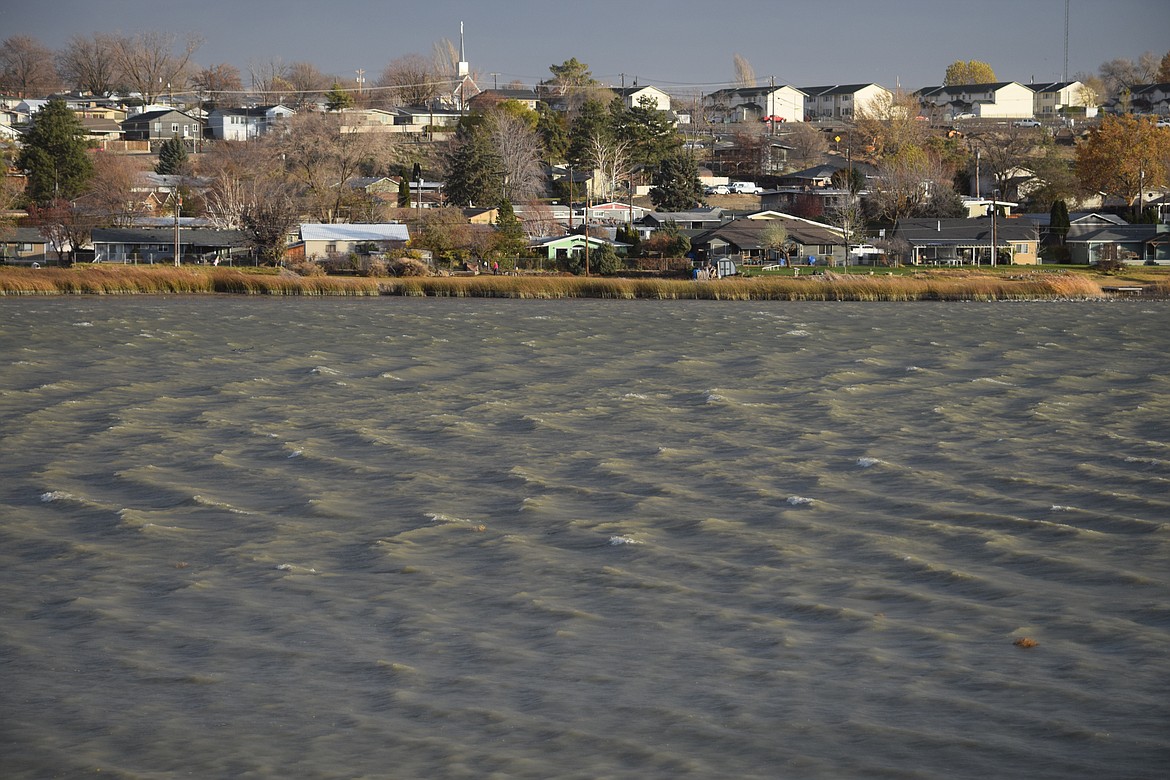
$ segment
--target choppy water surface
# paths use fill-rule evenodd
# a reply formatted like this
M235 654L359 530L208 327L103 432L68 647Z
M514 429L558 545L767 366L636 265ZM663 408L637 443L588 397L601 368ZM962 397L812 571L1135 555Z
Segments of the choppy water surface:
M533 778L1166 777L1170 767L1170 371L1167 303L837 304L677 302L69 298L0 301L0 773L6 777Z

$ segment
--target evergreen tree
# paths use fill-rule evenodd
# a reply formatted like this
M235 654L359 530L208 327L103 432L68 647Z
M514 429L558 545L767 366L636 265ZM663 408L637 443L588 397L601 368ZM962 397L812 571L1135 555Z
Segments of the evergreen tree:
M1063 245L1067 234L1071 226L1067 203L1063 200L1055 200L1051 208L1050 215L1050 224L1049 231L1052 236L1058 239L1059 243Z
M591 258L592 270L596 273L602 275L611 275L616 273L622 269L622 261L611 244L606 243L595 250Z
M544 150L545 159L551 164L562 161L566 158L569 145L569 135L563 112L553 111L546 105L542 103L538 105L538 120L536 129L541 139Z
M397 198L397 208L408 208L410 204L410 184L404 175L399 182Z
M604 141L611 140L613 135L612 116L604 104L596 100L588 100L581 107L570 129L570 139L567 154L567 160L580 169L588 166L591 160L593 139L598 136Z
M80 121L62 100L51 100L35 117L33 126L25 135L21 151L17 158L17 166L27 172L26 196L33 203L46 204L58 198L71 199L82 192L93 173L93 164L87 152L84 129Z
M186 172L188 156L185 144L176 135L164 142L160 148L158 162L155 168L155 172L161 175L180 175Z
M495 246L502 256L514 259L524 253L527 248L527 237L521 222L515 214L514 209L510 201L505 198L500 201L495 225L496 229L496 237Z
M682 138L653 100L644 97L637 106L626 108L619 97L611 107L614 134L618 139L629 143L632 162L653 166L682 146Z
M634 258L640 257L642 252L642 242L640 233L633 226L625 225L620 225L616 232L616 241L628 244L627 257Z
M677 151L661 161L655 170L653 176L653 186L649 194L652 202L660 211L686 211L698 205L701 201L702 189L698 177L698 167L693 157L683 151Z
M445 191L451 203L461 206L492 203L498 200L503 190L503 165L491 141L490 135L482 124L461 124L447 154L446 160L447 176L445 184Z
M333 86L326 94L326 107L328 111L335 112L343 109L350 108L354 105L354 97L338 83L334 82Z

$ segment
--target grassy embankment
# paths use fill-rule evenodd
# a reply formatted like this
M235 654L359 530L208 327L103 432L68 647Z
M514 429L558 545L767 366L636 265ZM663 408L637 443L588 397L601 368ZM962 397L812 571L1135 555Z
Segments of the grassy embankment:
M1037 272L1018 268L1001 270L997 273L971 270L931 270L907 275L831 274L790 277L732 278L708 282L653 278L643 279L552 276L405 277L401 278L306 277L260 269L81 266L70 268L0 268L0 295L119 294L209 294L214 293L307 296L394 296L483 297L547 299L559 298L861 301L1087 299L1107 298L1103 286L1132 283L1118 278L1078 272ZM1143 281L1148 294L1170 296L1170 274L1165 273Z

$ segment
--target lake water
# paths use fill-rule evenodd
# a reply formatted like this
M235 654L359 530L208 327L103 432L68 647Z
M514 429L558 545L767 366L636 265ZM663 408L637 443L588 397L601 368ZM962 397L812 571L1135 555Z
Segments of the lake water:
M1170 303L903 304L100 297L0 300L0 775L6 778L1165 778L1170 772Z

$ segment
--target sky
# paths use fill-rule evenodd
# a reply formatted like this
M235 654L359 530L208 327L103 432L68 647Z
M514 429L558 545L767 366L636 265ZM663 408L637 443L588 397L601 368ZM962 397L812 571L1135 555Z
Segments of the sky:
M1063 76L1065 49L1065 0L605 0L582 0L573 4L551 0L308 0L197 0L180 4L155 0L1 0L0 38L24 34L55 50L63 47L72 35L150 31L200 35L204 41L193 57L199 66L233 63L247 82L250 64L307 61L352 86L360 68L371 85L390 61L410 53L430 55L434 43L445 37L458 46L462 21L466 58L482 89L518 81L530 86L550 76L549 67L574 57L590 66L593 76L604 84L653 85L678 95L714 90L735 80L733 58L738 53L750 63L759 82L805 86L870 82L912 90L941 83L947 66L958 59L988 61L1000 81L1058 81ZM1069 0L1068 73L1096 72L1102 61L1170 51L1170 8L1165 0Z

